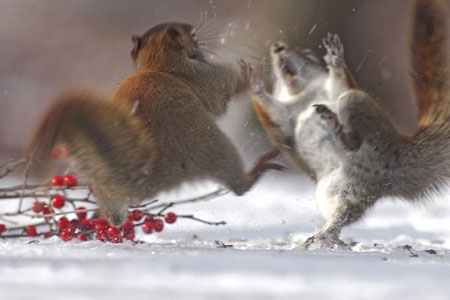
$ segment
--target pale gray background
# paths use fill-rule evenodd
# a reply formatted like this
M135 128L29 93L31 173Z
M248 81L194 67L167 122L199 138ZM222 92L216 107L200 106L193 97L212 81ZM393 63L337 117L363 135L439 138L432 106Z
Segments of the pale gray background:
M410 132L416 123L410 98L408 76L408 34L411 1L356 1L293 0L273 1L174 1L64 0L0 0L0 153L10 158L19 157L37 121L50 102L65 88L82 83L89 83L105 93L110 93L118 83L132 71L132 64L129 55L131 48L130 34L141 34L157 23L175 21L201 23L201 17L207 12L209 28L219 36L229 34L219 32L230 23L238 27L234 36L226 40L223 56L234 59L241 57L254 62L256 57L267 56L268 50L267 44L279 39L313 48L322 56L324 50L318 48L322 36L328 31L339 32L346 47L346 58L361 87L375 96L392 115L401 131ZM250 108L244 109L233 109L233 116L238 116L240 121L234 123L237 143L252 143L256 145L267 145L266 138L262 132L253 127L258 122L250 122L250 126L244 126L242 120L248 117Z

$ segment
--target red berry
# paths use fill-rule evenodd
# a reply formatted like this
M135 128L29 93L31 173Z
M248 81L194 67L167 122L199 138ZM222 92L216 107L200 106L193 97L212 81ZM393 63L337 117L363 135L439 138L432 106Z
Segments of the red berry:
M93 222L92 224L89 220L85 219L84 219L80 221L80 229L83 230L93 230L94 228Z
M27 235L30 236L36 236L37 234L36 227L33 225L28 225L27 227L26 225Z
M124 231L123 236L126 239L133 241L135 237L135 233L134 230L127 230L129 231Z
M59 186L63 185L64 181L62 176L60 175L56 175L52 178L51 182L51 186Z
M77 216L79 220L81 220L86 219L87 213L88 212L80 212L75 214L77 215ZM77 207L76 210L85 210L86 208L81 206L79 207Z
M155 217L151 214L147 214L144 220L145 221L147 221L152 222L154 218Z
M156 232L161 232L163 230L164 226L164 222L160 219L154 219L152 223L153 226Z
M63 230L60 235L61 239L66 242L71 240L72 238L73 240L74 235L74 231L72 229L68 228L67 228Z
M111 238L111 242L114 243L122 243L123 241L122 237L119 235L115 235L115 236Z
M4 224L0 224L0 235L5 231L6 227Z
M134 229L134 225L132 221L128 220L126 220L121 226L121 228L124 232L129 230L133 230Z
M33 212L38 213L42 212L43 208L45 204L43 202L35 201L34 201L32 205L32 210Z
M154 228L151 222L147 221L142 224L142 228L143 232L147 234L151 234Z
M108 225L109 227L109 221L105 216L101 215L99 218L99 220L103 223Z
M112 240L114 238L118 236L120 236L120 229L114 226L110 226L107 230L107 237Z
M102 229L98 230L96 235L96 239L102 241L102 242L106 242L107 240L106 231L105 229Z
M73 187L77 186L78 183L76 177L75 177L72 175L66 175L63 180L65 186L71 188L69 187Z
M164 219L166 223L171 224L175 223L177 219L177 215L176 214L172 212L169 212L164 215Z
M59 229L62 230L66 229L69 225L69 219L68 221L67 217L64 216L59 219L57 224Z
M93 221L92 219L92 224L93 224L96 230L106 230L108 228L109 224L99 219L94 219Z
M79 227L80 223L81 222L77 219L73 219L71 220L70 220L68 228L69 228L74 231Z
M84 234L78 234L77 236L78 240L83 241L87 241L89 239L88 235Z
M129 216L129 219L133 221L140 221L142 219L143 215L144 215L142 211L138 209L136 209L132 211Z
M44 204L43 209L42 211L44 215L48 215L52 214L52 210L50 208L47 204ZM50 216L46 216L45 219L46 222L48 222L53 218Z
M52 203L53 207L59 209L63 207L65 203L65 199L64 196L60 195L56 195L52 197Z

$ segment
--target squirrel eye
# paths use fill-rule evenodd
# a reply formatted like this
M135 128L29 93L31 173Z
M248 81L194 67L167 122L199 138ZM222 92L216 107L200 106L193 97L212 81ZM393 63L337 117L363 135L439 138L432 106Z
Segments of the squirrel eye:
M170 33L173 38L177 38L179 35L178 31L174 29L172 29L171 28Z

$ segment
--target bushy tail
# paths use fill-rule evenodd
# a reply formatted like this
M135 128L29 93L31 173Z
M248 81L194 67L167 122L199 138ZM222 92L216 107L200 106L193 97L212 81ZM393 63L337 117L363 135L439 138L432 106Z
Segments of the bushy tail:
M137 117L133 116L129 107L122 107L118 104L111 105L102 97L90 91L84 90L76 90L62 96L49 108L35 131L28 149L28 157L32 160L48 160L53 147L57 144L64 144L68 149L70 159L74 164L74 169L80 177L92 186L102 211L112 220L114 216L108 211L116 211L117 207L122 206L127 207L127 199L132 199L143 195L144 186L139 183L151 173L156 154L155 145L148 130ZM122 220L122 214L116 220Z
M117 104L109 105L101 95L86 89L80 89L71 91L63 95L48 109L35 130L28 148L28 156L34 159L47 160L54 146L59 142L68 146L70 155L76 157L82 152L83 157L96 158L100 160L111 159L118 163L130 153L130 156L140 156L138 152L145 152L152 145L150 135L138 119L133 117L129 107L121 107ZM147 158L153 151L147 151Z
M401 190L400 195L411 200L421 199L440 189L450 181L450 93L448 63L446 47L447 43L447 22L448 16L444 5L438 0L416 0L414 11L414 22L412 42L412 53L413 81L418 110L419 126L414 136L408 139L404 153L404 163L399 164L396 156L395 160L398 164L396 178L398 182L397 187Z
M446 12L446 8L440 0L416 0L414 11L414 17L412 45L412 65L413 71L412 75L418 112L419 126L426 126L437 121L442 121L450 116L450 90L448 56L446 49L447 27L447 20L449 16Z

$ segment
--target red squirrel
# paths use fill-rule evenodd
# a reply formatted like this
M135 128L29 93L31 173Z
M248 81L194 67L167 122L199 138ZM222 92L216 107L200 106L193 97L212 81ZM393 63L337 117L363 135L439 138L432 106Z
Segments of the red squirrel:
M241 195L250 189L264 171L270 169L280 170L284 167L269 161L277 155L275 151L262 157L250 172L245 172L240 156L231 141L215 123L215 119L225 113L231 97L236 94L245 91L249 81L230 66L212 64L206 60L200 48L192 25L177 23L165 23L153 27L142 36L132 36L133 46L131 54L137 70L125 78L108 98L87 90L71 91L63 95L47 110L36 129L28 150L28 156L31 160L48 158L53 147L57 144L63 144L67 147L76 172L92 187L101 211L113 225L120 225L125 219L129 203L153 197L160 192L172 189L184 182L196 179L212 179L224 185L236 194Z
M329 35L323 40L327 52L325 59L328 71L322 68L320 62L310 53L297 53L289 49L286 44L279 43L272 46L272 61L276 82L273 96L267 93L261 80L250 73L253 95L268 133L276 145L289 156L294 165L313 179L317 184L314 196L320 211L326 222L322 229L303 243L306 248L312 245L331 247L344 244L339 238L342 228L360 219L377 200L384 197L398 197L414 202L425 199L445 186L450 178L450 84L448 54L446 50L448 18L444 7L439 0L416 0L414 8L414 23L412 31L412 48L411 55L412 73L419 124L413 136L404 136L396 130L388 116L368 94L358 89L344 62L344 48L337 35Z

